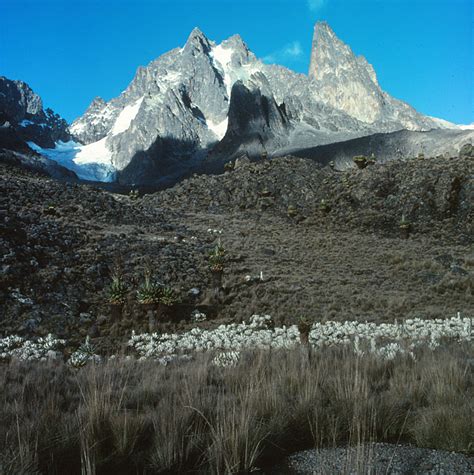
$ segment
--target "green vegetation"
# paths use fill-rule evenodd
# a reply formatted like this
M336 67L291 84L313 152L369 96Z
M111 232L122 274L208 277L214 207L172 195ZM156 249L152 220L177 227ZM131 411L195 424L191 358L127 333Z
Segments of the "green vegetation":
M131 189L129 193L129 197L132 201L136 201L139 197L139 191L136 189Z
M353 157L353 160L356 165L359 169L363 169L366 168L368 160L366 156L360 155L361 156L357 156Z
M321 199L319 207L320 211L324 212L322 213L327 213L329 212L331 208L325 199Z
M272 192L267 188L265 188L260 192L260 196L263 197L268 197L272 196Z
M163 305L170 306L174 305L180 302L178 297L172 288L168 287L163 287L161 294L160 301Z
M377 159L374 153L372 153L370 157L367 160L367 165L374 165L377 161Z
M300 317L298 323L298 329L300 333L300 339L302 344L308 344L309 340L309 334L311 330L312 324L312 323L308 318L304 317Z
M297 216L298 215L298 211L296 207L293 205L289 205L287 209L287 215L288 217L293 218Z
M233 171L235 166L234 162L230 161L224 164L224 169L226 172Z
M116 265L112 273L112 281L110 285L108 293L109 297L109 303L115 305L121 305L125 303L127 294L128 292L128 288L123 275L122 269L117 265Z
M399 228L403 239L408 239L410 233L412 229L412 227L411 222L406 219L404 214L402 217L399 223Z
M411 227L411 223L410 221L406 219L405 215L402 215L402 217L399 223L400 228L403 228L408 229Z
M221 273L224 271L225 265L226 250L225 249L219 241L209 255L209 268L212 273Z
M405 229L408 231L410 231L411 227L411 222L406 218L404 214L403 214L399 224L400 228L401 229Z
M141 304L159 304L162 294L162 285L155 281L151 267L150 263L146 263L144 271L144 279L137 292L137 301Z

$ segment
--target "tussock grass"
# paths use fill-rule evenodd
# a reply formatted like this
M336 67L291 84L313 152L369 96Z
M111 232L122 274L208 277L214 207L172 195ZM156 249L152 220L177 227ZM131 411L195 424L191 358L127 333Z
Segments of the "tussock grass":
M0 367L0 470L2 474L35 473L62 474L183 473L189 471L205 473L245 473L256 467L267 468L292 451L314 447L331 447L343 444L356 445L365 442L409 442L424 446L473 453L469 421L473 417L471 403L473 394L472 347L465 345L453 345L432 351L427 349L419 352L416 359L401 356L392 361L380 361L371 356L356 357L351 351L329 349L308 354L305 350L254 352L244 354L235 368L221 368L211 365L212 355L198 355L194 361L164 367L152 362L115 360L74 370L61 364L13 362Z

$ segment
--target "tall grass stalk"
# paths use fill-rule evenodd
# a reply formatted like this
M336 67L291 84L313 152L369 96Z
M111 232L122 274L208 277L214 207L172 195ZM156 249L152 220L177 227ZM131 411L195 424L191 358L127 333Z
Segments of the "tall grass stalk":
M390 362L371 356L356 356L351 350L327 349L308 354L299 350L243 353L236 367L221 368L212 364L213 354L200 354L192 361L172 364L166 367L152 361L140 362L117 359L99 365L91 364L77 370L65 365L13 361L0 366L0 473L24 473L70 474L133 473L247 473L256 467L267 468L288 454L301 449L348 446L346 466L363 470L372 455L370 442L400 442L470 453L474 451L471 438L473 376L468 361L474 357L472 346L457 344L434 350L420 350L414 359L409 356L400 356Z

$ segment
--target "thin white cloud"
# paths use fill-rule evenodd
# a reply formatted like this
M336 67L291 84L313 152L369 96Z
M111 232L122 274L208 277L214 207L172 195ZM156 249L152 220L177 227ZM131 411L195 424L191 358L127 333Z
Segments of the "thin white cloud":
M327 0L307 0L307 3L310 10L314 12L318 11L325 5Z
M301 45L299 41L293 41L282 48L268 55L263 58L264 62L271 63L277 63L288 60L295 60L300 59L303 55L303 51Z

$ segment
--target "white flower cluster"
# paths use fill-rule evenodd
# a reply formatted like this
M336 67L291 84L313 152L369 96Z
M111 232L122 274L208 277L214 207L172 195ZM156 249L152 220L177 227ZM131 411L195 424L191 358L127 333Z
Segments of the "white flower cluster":
M19 290L20 289L13 289L13 291L11 293L11 297L15 299L20 303L26 305L33 305L33 301L29 298L24 296Z
M207 319L206 314L203 313L198 310L194 310L191 315L191 319L194 323L198 323L206 320Z
M326 345L346 343L351 343L355 338L379 341L410 341L414 343L429 343L431 347L437 346L442 338L470 341L473 336L473 318L463 318L459 313L456 317L449 319L424 320L420 319L409 319L401 322L380 324L354 321L317 323L313 325L308 339L312 345L317 347Z
M423 320L419 319L407 320L402 323L386 324L364 323L353 321L317 323L313 325L309 335L309 344L316 348L341 344L351 346L357 354L371 353L385 359L392 359L398 355L405 353L413 355L412 350L418 346L424 345L434 349L442 339L452 339L464 341L471 341L473 334L473 319L463 318L459 315L451 319ZM213 330L204 330L196 328L181 334L132 334L128 344L141 359L158 359L166 355L194 352L211 351L237 352L255 349L291 349L300 343L300 333L296 325L271 328L272 318L267 315L253 315L248 323L222 325Z
M302 343L297 325L274 327L272 319L269 315L253 315L248 323L222 325L212 330L206 330L196 327L187 332L179 334L144 334L136 335L133 331L128 343L134 354L141 361L151 359L165 365L175 361L189 360L195 352L215 351L214 364L224 367L235 365L238 361L240 352L246 350L265 349L291 349ZM353 321L317 323L313 324L309 336L309 344L315 348L341 345L345 345L359 355L372 354L383 359L392 359L401 354L407 354L414 357L414 350L420 346L435 349L443 340L472 341L474 318L463 318L459 315L450 319L423 320L419 319L406 320L401 323L381 324ZM0 361L13 359L28 360L44 360L61 357L57 350L64 346L66 341L49 336L30 341L18 336L0 337ZM68 364L74 367L80 367L90 362L100 363L101 359L87 336L85 343L69 357ZM204 314L196 315L196 319L201 319Z
M380 358L386 360L391 360L395 358L399 355L403 355L405 354L415 358L414 354L409 348L405 348L398 343L393 342L379 348L372 346L372 350L371 353ZM364 355L364 351L357 352L360 356Z
M100 356L95 353L95 347L91 344L89 336L87 336L85 341L79 348L79 349L72 353L68 361L68 365L78 368L84 366L88 363L99 363L103 360Z
M5 360L17 359L22 360L28 360L45 361L49 359L56 359L62 354L57 351L65 345L65 340L57 339L50 334L45 337L38 338L34 341L27 340L18 336L11 336L3 338L0 338L0 361Z
M213 234L222 234L223 231L220 229L216 229L208 228L207 231L208 233Z
M221 325L213 330L203 330L199 328L194 328L187 332L179 334L143 334L137 335L133 332L128 344L140 357L157 359L163 355L170 354L219 350L220 351L239 351L247 349L264 349L291 348L299 343L299 332L296 326L284 327L272 329L268 328L272 320L268 315L263 316L255 315L250 319L250 323L245 322L238 324Z
M239 361L240 357L240 352L233 351L231 352L223 352L219 353L213 358L212 363L216 366L226 368L231 367L235 367Z
M249 283L252 282L264 281L263 272L264 271L260 271L259 275L255 276L250 275L246 275L244 278L245 282Z

